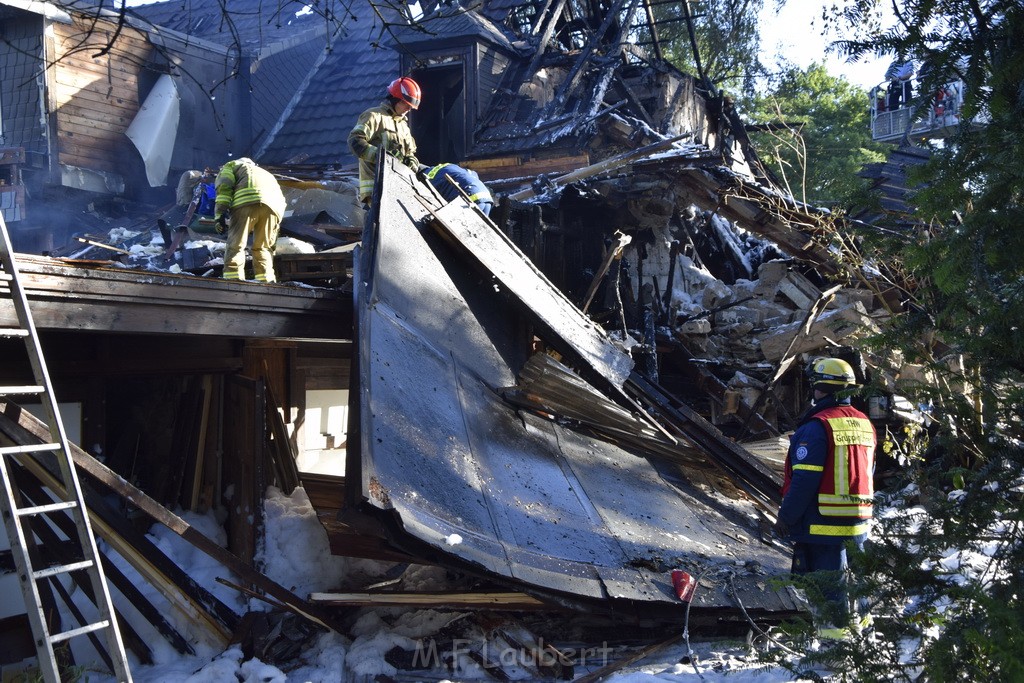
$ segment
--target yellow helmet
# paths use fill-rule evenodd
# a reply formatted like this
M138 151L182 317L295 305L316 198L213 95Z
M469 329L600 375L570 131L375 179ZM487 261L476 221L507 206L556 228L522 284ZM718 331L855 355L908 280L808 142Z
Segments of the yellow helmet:
M812 387L827 391L832 391L856 384L856 378L852 367L848 362L837 358L826 357L812 360L808 366L806 372Z

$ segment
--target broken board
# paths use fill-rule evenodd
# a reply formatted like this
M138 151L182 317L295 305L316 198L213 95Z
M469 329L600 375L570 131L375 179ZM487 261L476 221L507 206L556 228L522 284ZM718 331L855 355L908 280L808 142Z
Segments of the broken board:
M703 578L692 605L721 619L723 611L740 616L738 597L749 612L778 616L803 610L791 594L764 588L767 576L788 571L788 555L779 545L759 541L752 505L693 486L682 476L668 477L646 458L545 417L518 409L501 399L497 389L513 385L530 352L518 321L524 307L535 303L507 293L505 280L481 275L479 254L468 255L429 227L440 200L409 171L385 161L377 229L358 256L355 286L358 320L358 405L360 440L351 472L359 472L363 507L382 521L395 546L433 555L514 586L569 602L652 616L659 610L680 619L687 607L674 594L669 573L676 567ZM559 293L538 291L540 307L559 298ZM508 246L496 260L526 259ZM482 219L468 230L493 231Z

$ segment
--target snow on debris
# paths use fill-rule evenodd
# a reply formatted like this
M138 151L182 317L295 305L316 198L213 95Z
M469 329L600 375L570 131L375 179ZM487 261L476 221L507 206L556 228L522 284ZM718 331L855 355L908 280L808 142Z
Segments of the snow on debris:
M143 622L137 626L154 650L156 664L144 666L132 661L132 676L139 683L222 683L227 680L248 683L327 683L379 676L412 675L435 681L493 681L479 659L500 667L510 680L539 680L538 665L554 663L531 659L525 651L509 644L508 637L544 652L544 638L535 637L524 625L500 615L482 618L477 613L405 608L369 608L361 610L346 635L322 631L307 641L301 654L285 664L270 665L257 658L246 659L238 644L219 650L200 645L197 656L180 656ZM304 597L307 592L333 589L359 575L379 574L394 564L331 557L324 531L302 487L289 495L270 487L265 501L266 523L259 554L269 576ZM604 679L616 683L724 681L735 683L795 683L801 680L781 668L760 663L745 641L684 642L664 649ZM156 525L149 536L199 583L211 591L224 589L214 578L231 574L164 527ZM605 643L550 643L575 660L574 677L595 670L635 651ZM410 565L401 576L401 591L459 590L465 588L442 567ZM205 514L179 513L195 528L222 545L227 537L214 512ZM234 609L245 611L240 597L220 594ZM98 683L112 682L91 667L88 680ZM127 569L144 592L154 589ZM252 601L249 609L266 610L264 602ZM123 599L115 593L116 606L124 610ZM412 664L409 671L394 662Z

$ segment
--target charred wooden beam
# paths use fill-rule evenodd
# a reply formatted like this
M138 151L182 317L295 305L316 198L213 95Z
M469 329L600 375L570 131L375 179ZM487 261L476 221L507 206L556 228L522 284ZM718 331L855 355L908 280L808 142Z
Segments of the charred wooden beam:
M70 444L73 458L77 467L91 476L128 501L133 505L233 572L280 602L288 605L309 619L332 630L343 632L332 616L324 613L245 563L194 528L183 519L175 515L74 444ZM34 437L36 442L50 438L48 428L36 417L10 402L0 402L0 430L5 434L11 434L11 424ZM233 626L237 625L237 614L232 621Z
M670 394L634 371L624 388L640 401L650 406L661 419L672 425L689 439L700 447L729 474L734 484L751 495L754 500L773 510L781 503L781 478L754 456L726 437L713 425L680 401L672 398Z
M648 25L650 29L652 38L651 44L653 45L657 59L661 60L664 58L660 44L660 41L657 29L657 22L654 15L651 0L644 0L644 4Z
M31 304L37 329L78 330L149 334L248 337L264 338L285 337L312 339L348 339L351 333L351 298L336 290L299 288L285 284L260 283L151 272L138 272L111 267L110 262L85 266L42 257L18 255L21 281ZM13 306L0 303L0 325L16 327L18 322Z
M537 49L530 63L525 72L525 76L528 80L534 74L546 50L555 28L566 3L566 0L557 0L557 4L545 16L545 12L541 12L541 18L543 22L543 30L540 36ZM537 26L541 26L540 21Z
M97 534L106 541L177 608L215 641L225 644L238 618L234 612L190 577L126 519L112 510L100 496L85 482L81 482L91 523ZM15 404L8 402L0 402L0 432L12 443L23 445L41 443L49 440L49 430L40 420ZM55 462L44 464L38 459L19 460L35 477L52 490L63 493L61 478L54 474ZM71 443L72 454L85 452ZM128 484L112 473L112 479Z
M557 107L564 103L565 99L575 86L582 72L583 68L589 61L593 53L602 42L608 30L623 8L626 0L615 0L608 10L602 23L599 27L591 36L586 47L579 56L552 100L551 107ZM624 24L629 25L638 0L631 0L630 8L623 19Z
M575 683L597 683L618 671L657 652L685 641L683 635L676 635L663 641L639 650L617 661L613 662L590 673L575 679Z
M563 607L549 604L523 593L507 591L476 591L472 592L444 591L415 591L405 592L368 591L364 592L311 593L310 602L327 606L356 606L363 607L400 606L445 609L465 609L495 611L562 611Z

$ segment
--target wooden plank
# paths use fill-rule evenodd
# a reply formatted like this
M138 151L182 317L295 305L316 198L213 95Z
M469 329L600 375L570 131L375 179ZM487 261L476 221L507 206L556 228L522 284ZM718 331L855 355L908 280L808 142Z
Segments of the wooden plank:
M77 140L83 138L121 143L127 138L123 137L128 126L110 119L124 117L103 117L98 115L94 118L75 116L62 111L57 114L58 127L61 134L68 137L73 137Z
M77 120L86 119L99 121L110 126L121 126L122 130L126 129L131 123L137 110L125 109L118 107L108 107L102 111L92 106L81 106L77 103L65 103L61 108L59 115L66 116L68 120Z
M617 661L604 666L590 673L575 679L573 683L597 683L604 680L613 674L628 666L664 649L683 643L684 635L675 635L661 642L642 649Z
M121 26L119 31L116 24L111 21L99 20L76 16L71 23L54 23L54 35L63 54L76 49L101 51L111 45L125 49L137 49L151 46L144 33L128 25Z
M808 310L821 295L821 291L806 277L796 271L789 271L779 283L778 292L788 299L800 310Z
M204 375L202 381L203 402L201 407L199 428L195 448L195 461L191 471L192 480L187 502L188 510L199 511L199 502L202 484L204 480L205 464L205 455L208 437L207 433L210 422L210 415L212 388L212 378L208 375Z
M552 180L557 187L563 187L569 183L623 167L632 162L665 150L671 149L673 144L689 137L689 133L653 143L638 149L630 151L588 166L579 168ZM536 195L532 188L527 188L511 195L512 200L523 201Z
M54 82L64 90L73 89L77 92L85 91L103 94L107 97L121 100L138 102L138 91L135 84L120 82L115 78L108 78L93 74L87 74L79 72L71 72L66 69L60 69L55 76Z
M137 84L139 75L144 65L140 62L134 62L132 57L107 56L99 58L93 58L85 52L79 51L72 54L66 54L55 68L95 75Z
M361 592L339 593L311 593L310 598L311 603L329 606L358 606L362 607L399 606L431 607L442 609L478 609L492 611L504 610L511 611L559 610L563 608L545 603L527 594L516 592L436 592L425 591L421 592Z
M498 168L514 166L517 167L522 165L523 159L518 156L511 156L507 157L502 157L483 159L464 160L462 163L463 166L477 171L490 170Z
M510 157L499 160L469 160L462 162L464 166L477 171L481 178L486 181L518 177L536 176L542 174L564 174L590 165L590 156L586 154L534 159L525 159L518 157ZM497 161L502 163L490 164L482 162Z
M140 105L137 97L128 98L114 97L108 97L99 92L75 89L67 86L55 85L47 90L54 96L54 112L59 111L60 108L69 104L77 104L82 106L104 111L118 111L137 112Z
M74 462L77 467L99 481L157 522L162 524L198 549L219 562L243 580L249 582L283 604L287 604L312 621L340 633L346 633L330 614L321 611L254 569L201 533L181 518L175 515L74 444L69 444ZM0 400L0 426L14 419L20 428L34 436L36 442L50 441L49 428L33 415L10 402ZM16 412L17 416L11 416L10 412Z
M107 266L77 267L56 259L18 254L22 285L30 299L37 328L218 336L265 338L284 337L338 340L351 338L352 311L351 296L336 290L207 278L185 275L134 272ZM18 320L12 303L0 299L0 325L17 326Z
M645 404L662 420L671 424L689 439L704 449L710 460L727 473L735 485L747 492L759 503L774 510L781 502L782 479L739 445L725 437L721 432L690 407L674 398L660 387L634 372L627 383L627 389L636 396L637 400Z
M558 339L604 379L619 388L627 378L632 367L632 360L615 346L605 332L595 325L578 310L508 238L489 221L463 203L453 202L432 214L434 219L431 223L442 236L453 240L468 252L472 258L487 275L492 276L543 325L551 329Z
M244 376L230 376L225 379L225 401L232 409L232 419L224 425L223 453L224 457L224 486L234 491L228 507L230 512L227 522L229 543L229 550L242 561L251 565L254 559L256 538L253 523L262 504L262 489L257 495L258 473L262 468L264 431L264 396L262 382Z
M90 90L97 91L102 90L94 86L98 84L117 86L119 92L124 92L138 97L139 75L138 67L127 68L115 67L112 63L109 68L103 65L95 64L91 61L85 62L78 60L66 60L56 67L53 82L66 87L80 87L83 82Z
M118 157L119 151L115 149L109 149L97 148L91 149L76 142L72 150L65 150L66 145L66 139L59 135L58 145L60 162L70 167L85 169L117 175L120 169L115 161Z
M231 630L219 619L224 616L230 621L232 612L196 583L172 562L126 519L117 514L106 514L108 507L103 501L89 503L96 496L86 490L86 506L93 529L103 539L150 583L188 620L211 642L223 646L228 640ZM38 443L50 440L49 429L41 421L11 402L0 401L0 431L13 443ZM49 488L64 495L64 491L59 479L33 459L27 458L20 461ZM221 604L217 609L218 617L206 607ZM72 444L72 451L83 452Z
M299 474L296 463L296 456L290 442L285 424L282 418L271 390L269 382L265 387L269 397L266 403L266 418L270 428L271 443L269 452L272 458L272 464L277 480L277 485L285 495L290 495L299 484Z
M58 140L61 151L69 155L82 157L88 159L93 155L101 155L112 158L121 153L128 142L126 136L101 130L88 131L77 133L59 125L58 122Z
M71 167L81 169L86 169L92 171L113 174L118 174L118 166L111 160L105 158L71 155L58 152L57 158L61 164Z

